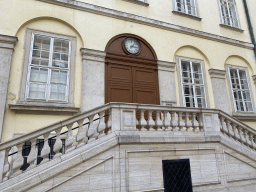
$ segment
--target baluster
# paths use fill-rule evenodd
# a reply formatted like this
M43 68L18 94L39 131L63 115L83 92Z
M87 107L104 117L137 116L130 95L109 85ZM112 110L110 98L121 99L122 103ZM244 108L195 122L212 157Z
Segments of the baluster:
M22 148L24 143L22 143L18 144L16 147L12 147L14 148L14 151L18 151L17 154L15 154L12 156L13 158L11 165L11 173L10 178L14 177L22 173L22 169L21 171L20 169L24 162L24 159L22 155Z
M164 122L163 120L163 125L165 128L165 130L171 131L171 126L170 128L171 124L171 121L169 115L168 117L169 113L168 111L164 111L163 114Z
M37 138L33 138L35 139L31 139L31 149L29 154L27 158L27 163L30 164L30 165L27 170L29 170L36 167L36 164L34 163L37 158L37 148L36 144L37 142Z
M106 128L107 128L107 134L111 133L113 131L111 130L112 124L112 118L111 109L109 109L108 112L109 112L108 117L109 117L108 120Z
M53 150L55 153L54 157L53 158L53 159L58 157L62 155L60 152L59 154L59 152L62 147L62 142L60 136L60 132L61 134L62 127L60 128L56 130L55 129L56 135L56 140L54 145Z
M144 127L147 126L147 121L145 119L144 114L145 110L141 110L140 113L141 111L141 117L139 123L139 124L141 127L140 131L141 130L142 131L146 131L148 130Z
M171 122L172 130L175 131L179 130L178 127L178 118L176 112L173 112L172 110L171 115Z
M187 131L191 129L189 128L192 127L192 124L189 118L190 117L190 113L186 112L185 115L185 127Z
M99 135L98 138L100 138L106 135L104 131L105 131L106 126L105 121L105 116L104 118L105 112L101 112L99 113L100 117L100 121L98 127L98 131Z
M251 134L251 140L253 149L256 149L255 136L252 132Z
M7 179L9 178L10 164L8 158L10 156L8 156L11 149L12 148L7 148L5 151L4 165L3 168L3 177L2 175L3 181L9 180Z
M234 135L233 129L230 121L228 119L227 122L227 126L229 134L229 135L233 137Z
M73 150L73 144L75 140L72 132L72 128L73 124L69 124L68 126L67 124L68 131L66 140L65 144L66 152L67 153Z
M156 130L159 131L163 131L164 129L163 127L161 130L161 128L163 125L163 123L161 119L160 118L160 114L161 112L160 111L156 111L156 119L155 124L157 128Z
M249 134L248 130L244 129L244 132L245 144L248 145L250 144L249 138Z
M240 128L240 135L241 141L242 143L246 143L246 139L244 133L245 135L244 130L243 128Z
M229 133L228 130L227 126L224 120L224 117L220 116L220 119L222 131L226 133L227 135Z
M253 147L253 137L251 132L248 132L248 138L247 142L248 140L248 144L252 149Z
M231 125L234 133L234 137L237 141L239 138L239 134L237 130L237 125L236 124L232 122Z
M88 143L89 143L96 140L97 139L99 134L97 132L97 128L93 122L94 116L96 115L93 115L89 117L89 126L88 135L89 139Z
M154 112L150 110L149 112L148 110L148 121L149 131L154 131L156 130L152 127L156 124L155 123L152 117L152 112Z
M239 138L239 139L242 143L243 139L242 132L240 127L239 126L237 127Z
M202 113L198 113L198 117L199 127L199 131L203 131L203 117Z
M48 140L50 133L47 133L43 135L44 139L44 143L43 147L41 151L41 157L43 160L39 163L42 164L49 161L49 157L48 159L47 156L50 152L50 148Z
M87 138L87 131L85 126L83 126L84 119L77 121L78 125L79 125L78 132L76 136L76 141L78 144L77 143L77 148L78 148L86 144L84 141L85 138Z
M178 124L179 130L180 132L185 125L184 121L182 120L182 116L183 112L178 112Z
M196 128L199 127L199 124L197 119L196 121L197 115L196 113L192 113L192 123L193 131L196 131Z

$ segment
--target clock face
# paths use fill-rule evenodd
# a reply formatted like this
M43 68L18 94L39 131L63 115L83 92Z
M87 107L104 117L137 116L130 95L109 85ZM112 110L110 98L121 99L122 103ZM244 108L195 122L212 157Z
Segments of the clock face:
M140 46L137 40L132 38L129 38L125 40L125 47L128 52L132 54L135 54L139 52L140 50Z

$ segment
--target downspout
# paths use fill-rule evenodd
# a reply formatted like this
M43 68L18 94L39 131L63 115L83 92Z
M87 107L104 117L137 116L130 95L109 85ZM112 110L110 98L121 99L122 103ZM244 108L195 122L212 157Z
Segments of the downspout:
M253 29L250 18L247 4L246 0L243 0L243 1L245 12L247 19L248 27L252 43L254 46L254 52L256 58L256 45L255 38L254 34Z

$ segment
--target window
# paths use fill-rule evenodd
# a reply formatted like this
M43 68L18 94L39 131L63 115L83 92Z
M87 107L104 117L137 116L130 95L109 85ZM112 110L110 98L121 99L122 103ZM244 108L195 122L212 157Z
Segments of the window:
M61 39L61 38L42 35L33 33L32 35L28 71L26 90L26 99L39 99L48 101L49 100L53 100L68 101L68 89L70 66L70 59L71 41L66 39Z
M219 1L220 5L221 15L222 24L227 25L233 27L240 28L238 17L237 13L235 0L221 0Z
M206 103L205 92L204 81L201 62L197 61L193 61L184 59L180 59L179 61L180 65L182 93L183 101L183 105L187 107L192 107L207 108Z
M195 0L175 0L175 11L181 12L187 14L195 16L197 16L197 13L196 4Z
M231 88L233 100L235 111L242 112L253 112L253 108L250 90L246 71L243 69L242 69L230 67L228 69L230 81Z
M170 192L193 192L192 182L191 173L190 163L189 159L176 159L174 160L163 160L162 163L163 174L164 186L165 190L163 191Z
M46 111L55 111L55 107L62 107L60 109L64 112L77 112L79 109L75 107L73 102L74 96L74 76L76 48L76 37L69 36L45 32L32 29L27 29L26 34L25 48L23 70L21 81L21 87L17 104L14 104L9 108L13 107L18 110L38 110L38 109Z

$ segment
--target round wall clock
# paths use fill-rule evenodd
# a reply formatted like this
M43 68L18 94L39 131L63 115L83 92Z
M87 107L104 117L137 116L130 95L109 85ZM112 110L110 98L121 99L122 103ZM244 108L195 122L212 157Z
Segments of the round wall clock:
M140 45L138 41L136 39L132 38L127 38L124 42L124 47L127 52L133 54L138 54L140 50Z

